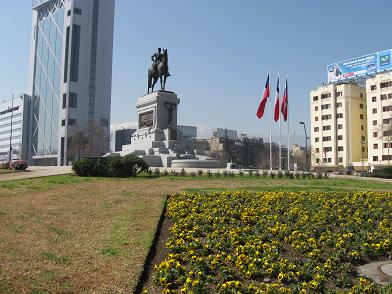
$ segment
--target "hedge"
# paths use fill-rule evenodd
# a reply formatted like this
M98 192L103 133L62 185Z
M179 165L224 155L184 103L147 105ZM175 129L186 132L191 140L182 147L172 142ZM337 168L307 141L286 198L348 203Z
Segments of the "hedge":
M392 167L385 167L387 168L378 169L374 170L371 174L372 178L373 177L381 178L392 179Z
M79 176L86 176L117 177L126 177L135 176L139 173L148 171L149 167L144 160L134 155L127 155L123 157L95 157L81 158L80 160L73 162L73 171Z

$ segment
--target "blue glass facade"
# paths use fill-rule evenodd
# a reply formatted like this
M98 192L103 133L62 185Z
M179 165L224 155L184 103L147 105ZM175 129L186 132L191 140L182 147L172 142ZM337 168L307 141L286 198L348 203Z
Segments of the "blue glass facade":
M38 12L38 24L35 31L36 46L35 55L35 66L33 92L33 125L32 150L33 156L46 156L51 155L56 156L58 153L58 143L59 113L62 97L61 98L62 66L62 58L64 26L64 0L55 0Z

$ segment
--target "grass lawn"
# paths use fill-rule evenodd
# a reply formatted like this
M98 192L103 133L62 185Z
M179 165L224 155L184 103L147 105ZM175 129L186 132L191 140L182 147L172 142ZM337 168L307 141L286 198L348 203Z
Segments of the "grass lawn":
M339 179L299 179L287 180L240 177L231 178L183 177L140 178L122 179L82 178L71 175L63 175L36 179L0 182L0 293L77 293L84 292L107 293L132 292L136 284L155 232L156 226L164 205L165 195L181 191L196 192L206 192L226 190L249 190L253 191L274 190L296 191L300 190L315 191L349 191L366 190L379 191L392 190L392 184L379 182Z

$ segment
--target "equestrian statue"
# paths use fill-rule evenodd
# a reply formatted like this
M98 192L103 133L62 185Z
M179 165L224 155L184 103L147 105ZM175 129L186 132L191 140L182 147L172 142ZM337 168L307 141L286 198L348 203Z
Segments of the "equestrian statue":
M169 72L168 63L168 58L167 49L163 49L163 54L161 48L158 48L158 52L151 56L151 61L152 59L153 63L151 67L148 71L148 93L150 93L150 88L152 93L154 91L154 87L159 77L161 86L161 90L165 91L165 88L167 77L171 76Z

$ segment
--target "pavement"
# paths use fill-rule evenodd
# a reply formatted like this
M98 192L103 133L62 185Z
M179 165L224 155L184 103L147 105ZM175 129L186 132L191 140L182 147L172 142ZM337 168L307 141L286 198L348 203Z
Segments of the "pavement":
M0 174L0 182L5 181L36 178L50 176L68 174L73 173L72 168L73 167L67 166L29 166L28 170L24 172L19 172L3 174Z

